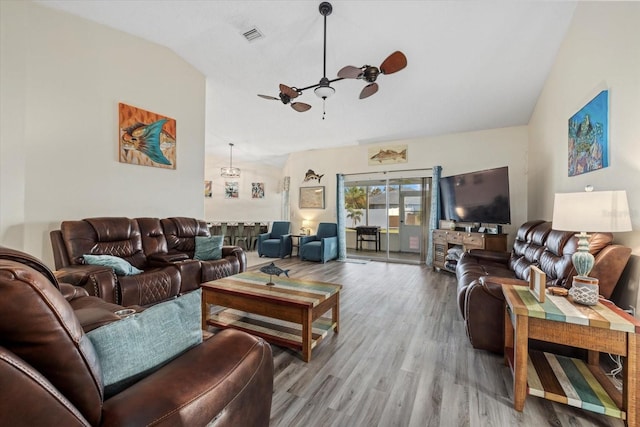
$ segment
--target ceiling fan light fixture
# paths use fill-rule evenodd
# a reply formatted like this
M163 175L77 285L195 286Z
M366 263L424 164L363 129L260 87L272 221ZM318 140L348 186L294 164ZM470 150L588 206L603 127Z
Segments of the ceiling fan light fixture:
M329 97L335 93L335 89L328 85L324 86L318 86L314 91L316 95L320 98L325 99Z
M228 178L236 178L240 177L240 168L234 167L232 165L232 152L234 144L233 143L229 143L230 149L230 166L228 167L222 167L221 170L221 177Z

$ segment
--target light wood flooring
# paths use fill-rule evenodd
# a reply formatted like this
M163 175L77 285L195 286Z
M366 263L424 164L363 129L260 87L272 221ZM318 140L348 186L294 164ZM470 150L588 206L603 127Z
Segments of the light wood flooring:
M512 379L500 356L472 349L465 334L455 297L455 277L449 273L437 272L422 266L377 262L363 264L333 261L326 264L300 261L296 258L283 260L252 257L250 270L258 267L254 264L274 261L279 267L290 269L289 276L342 284L340 334L332 333L313 350L311 363L304 363L298 353L273 345L275 372L271 427L314 426L542 426L623 426L620 420L529 396L522 414L512 408Z

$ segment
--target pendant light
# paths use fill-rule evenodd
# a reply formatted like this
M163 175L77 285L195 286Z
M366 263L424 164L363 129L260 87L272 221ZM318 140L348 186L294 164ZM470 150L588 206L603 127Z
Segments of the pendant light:
M222 167L221 170L221 176L225 178L235 178L240 177L240 169L232 166L232 153L234 144L233 143L229 143L230 149L230 163L229 167Z

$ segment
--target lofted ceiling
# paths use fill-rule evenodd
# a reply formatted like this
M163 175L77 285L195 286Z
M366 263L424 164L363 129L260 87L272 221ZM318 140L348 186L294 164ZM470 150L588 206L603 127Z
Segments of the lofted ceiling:
M327 77L332 80L343 66L379 65L392 51L401 50L408 59L407 68L395 74L378 76L380 91L363 101L357 97L365 84L362 80L344 80L333 83L336 93L326 101L326 117L323 121L323 102L309 89L297 99L313 106L308 112L299 113L278 101L261 99L257 94L278 96L280 83L300 88L318 83L323 74L323 18L318 11L319 1L207 1L47 0L38 2L44 6L59 9L166 46L207 76L206 148L207 154L228 157L228 142L234 143L234 159L282 165L288 154L297 151L371 143L527 124L569 25L576 5L573 1L378 1L333 0L333 14L327 16ZM242 33L255 27L265 36L249 43Z

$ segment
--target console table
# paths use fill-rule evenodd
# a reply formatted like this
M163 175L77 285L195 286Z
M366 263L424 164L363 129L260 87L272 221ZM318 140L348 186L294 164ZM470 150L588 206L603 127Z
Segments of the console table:
M356 226L356 250L362 250L362 242L371 242L375 243L375 251L378 252L381 247L380 226Z
M625 420L627 425L634 427L640 424L637 413L640 408L638 392L640 367L639 359L640 345L640 321L620 309L610 302L602 300L595 306L576 305L568 297L545 295L545 303L539 303L525 286L503 285L502 289L505 297L505 361L511 368L514 374L514 409L523 411L527 393L536 396ZM528 350L528 339L532 339L588 349L588 361ZM599 355L600 351L625 357L623 373L623 391L619 392L599 367Z
M454 272L445 266L447 252L452 247L458 245L462 247L465 252L471 249L482 249L496 251L506 252L507 248L507 234L494 234L436 229L432 233L434 259L433 264L434 268Z

